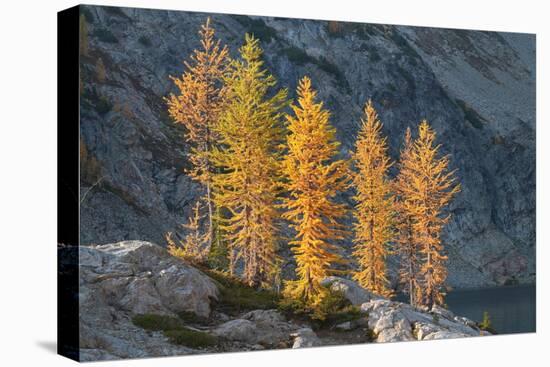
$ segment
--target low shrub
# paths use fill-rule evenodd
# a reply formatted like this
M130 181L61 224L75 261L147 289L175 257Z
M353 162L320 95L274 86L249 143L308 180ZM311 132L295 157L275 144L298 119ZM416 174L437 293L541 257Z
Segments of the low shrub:
M247 310L276 308L279 301L279 297L274 291L263 289L259 289L246 285L239 279L223 271L202 268L200 269L217 282L220 292L220 296L216 306L222 309L226 312L233 313Z
M497 334L495 330L492 326L492 324L489 313L486 311L483 312L483 317L482 321L478 324L478 327L482 330L490 332L492 334Z
M358 307L353 305L347 300L342 292L327 289L326 294L318 304L314 306L308 306L302 300L288 299L283 299L279 302L278 309L289 317L307 320L316 329L327 329L344 322L356 320L364 316Z

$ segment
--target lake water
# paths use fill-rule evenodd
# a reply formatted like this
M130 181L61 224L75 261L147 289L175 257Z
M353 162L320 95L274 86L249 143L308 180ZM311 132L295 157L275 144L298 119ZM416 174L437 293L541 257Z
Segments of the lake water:
M458 290L447 293L446 302L449 309L457 315L464 316L478 322L482 320L484 310L489 313L492 326L498 334L534 332L536 329L536 292L534 284L525 286L510 286L469 290Z

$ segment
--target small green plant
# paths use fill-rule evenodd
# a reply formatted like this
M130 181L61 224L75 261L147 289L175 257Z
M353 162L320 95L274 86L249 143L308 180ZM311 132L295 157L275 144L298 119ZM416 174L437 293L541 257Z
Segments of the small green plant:
M228 248L225 242L221 237L218 221L214 221L214 231L215 237L209 252L207 260L208 266L213 269L224 270L228 268L229 264L228 258L229 254Z
M482 330L488 331L492 333L495 333L493 327L492 329L492 325L489 313L487 312L489 311L484 311L483 313L483 317L481 323L479 323L479 328Z
M333 291L329 289L326 295L322 299L319 304L314 310L312 314L312 318L324 321L329 317L336 314L346 307L350 305L350 303L345 297L343 293L338 291Z

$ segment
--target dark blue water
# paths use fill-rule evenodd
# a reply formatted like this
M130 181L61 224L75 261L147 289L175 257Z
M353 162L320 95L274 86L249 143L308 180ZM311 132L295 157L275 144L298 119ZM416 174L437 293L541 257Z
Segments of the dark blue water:
M486 310L489 314L492 326L498 334L535 332L536 328L536 290L534 285L529 285L525 286L510 286L469 290L458 290L449 292L446 298L446 302L449 309L457 315L464 316L473 320L479 322L483 319L483 314Z

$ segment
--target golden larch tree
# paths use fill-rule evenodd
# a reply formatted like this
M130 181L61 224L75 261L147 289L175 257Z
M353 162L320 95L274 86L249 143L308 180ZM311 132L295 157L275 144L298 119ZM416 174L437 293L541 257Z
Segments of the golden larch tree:
M287 115L288 127L287 146L288 152L283 161L283 170L287 179L286 186L288 197L284 199L283 206L286 210L283 215L290 223L296 234L295 240L290 241L297 265L296 270L297 280L287 281L283 293L286 298L300 300L313 307L323 299L327 291L320 283L326 277L331 275L334 263L344 262L338 253L338 249L333 242L344 238L344 229L339 220L346 215L346 206L335 201L335 196L346 188L348 184L347 161L337 159L339 143L335 136L336 132L329 122L330 112L323 108L323 102L316 102L316 91L312 90L310 78L305 77L300 80L297 90L298 98L297 105L292 105L293 116Z
M395 203L396 214L395 218L396 236L396 245L400 258L399 280L402 285L404 290L409 296L410 305L417 305L417 300L421 300L420 269L419 248L418 241L414 231L414 223L417 207L413 197L416 174L415 165L412 154L412 141L410 128L407 128L405 135L404 144L398 165L399 172L393 183L393 189L396 198Z
M192 210L192 214L189 218L187 223L182 225L188 232L184 239L177 243L170 231L164 236L168 244L168 251L171 255L182 258L194 264L201 264L206 261L208 253L208 246L209 234L201 231L200 224L201 220L205 217L201 213L201 205L200 200L198 200Z
M444 248L440 236L444 225L449 221L450 215L444 213L444 209L450 201L460 190L460 185L456 182L455 171L449 169L449 156L440 156L440 145L435 145L436 133L424 119L418 127L418 136L410 149L410 166L412 173L408 188L406 188L406 195L413 205L412 210L413 219L412 224L412 230L418 242L421 263L420 268L421 296L416 302L429 307L444 304L444 283L447 275L446 262L447 258L444 253Z
M185 138L191 146L189 157L192 167L189 172L190 176L205 186L205 199L207 211L208 235L208 247L211 247L214 236L214 211L212 197L212 175L213 167L211 162L210 153L217 138L214 127L225 104L223 89L223 79L229 60L228 51L226 46L221 47L220 40L215 39L215 30L211 26L209 17L205 24L201 26L199 33L201 40L201 48L194 50L190 62L184 62L186 70L180 78L170 77L180 92L176 95L172 94L166 99L169 114L175 122L184 125L186 129Z
M391 183L388 177L388 171L392 164L388 154L388 147L386 138L382 136L382 124L370 99L364 109L364 114L352 157L355 170L352 183L356 193L354 199L356 203L354 213L356 221L354 225L355 242L354 254L359 266L358 270L354 272L353 277L361 286L377 294L388 297L392 294L387 276L386 260L390 252L390 242L393 237L393 199Z
M276 224L279 215L276 205L277 196L280 190L279 149L283 136L283 119L282 110L287 104L287 89L275 90L276 80L263 66L262 53L258 39L246 34L245 43L239 50L241 58L232 62L230 70L225 79L227 103L216 126L216 130L220 144L213 150L212 159L220 171L214 177L216 204L230 214L223 221L222 229L228 242L231 272L234 273L236 261L242 261L244 268L242 275L244 281L250 285L272 286L279 270L279 261L276 254L278 238Z

